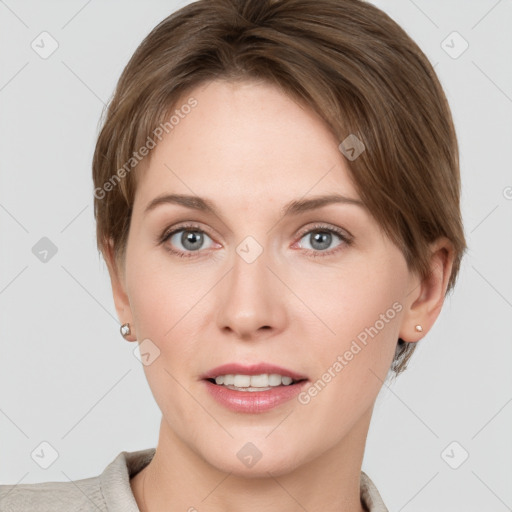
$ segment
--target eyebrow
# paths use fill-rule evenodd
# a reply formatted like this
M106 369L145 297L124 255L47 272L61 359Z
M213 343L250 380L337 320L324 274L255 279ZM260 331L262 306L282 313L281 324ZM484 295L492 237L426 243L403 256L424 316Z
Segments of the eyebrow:
M298 214L316 209L332 204L339 203L358 206L365 208L364 204L362 201L337 194L330 194L318 196L308 199L301 199L293 200L286 204L281 210L281 215L285 217ZM192 209L209 213L221 218L220 213L212 201L198 196L178 194L166 194L155 198L145 207L144 214L146 214L160 205L169 204L177 204Z

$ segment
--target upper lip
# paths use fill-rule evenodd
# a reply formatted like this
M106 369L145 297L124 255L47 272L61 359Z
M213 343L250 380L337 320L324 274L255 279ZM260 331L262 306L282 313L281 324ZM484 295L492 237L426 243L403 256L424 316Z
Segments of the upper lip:
M202 379L213 379L221 375L235 374L246 375L277 374L290 377L295 381L308 379L307 377L298 373L279 366L267 363L262 363L247 365L242 365L238 363L228 363L211 369L201 376Z

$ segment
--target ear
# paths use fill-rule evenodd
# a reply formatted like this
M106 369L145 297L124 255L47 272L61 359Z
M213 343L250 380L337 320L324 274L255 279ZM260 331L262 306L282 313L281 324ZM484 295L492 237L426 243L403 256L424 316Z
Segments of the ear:
M131 341L136 341L135 327L133 321L133 317L128 297L126 293L126 289L124 275L124 269L119 267L119 263L115 258L113 244L112 240L110 238L105 245L103 254L107 265L110 277L114 302L118 317L123 325L125 323L130 323L131 334L125 337L126 340Z
M452 243L445 237L441 237L430 244L431 251L430 270L427 276L420 280L411 281L411 290L408 294L411 298L411 304L407 307L402 324L399 337L406 342L417 342L429 331L435 322L443 306L445 295L452 269L454 257L454 251ZM416 332L415 325L422 325L422 332Z

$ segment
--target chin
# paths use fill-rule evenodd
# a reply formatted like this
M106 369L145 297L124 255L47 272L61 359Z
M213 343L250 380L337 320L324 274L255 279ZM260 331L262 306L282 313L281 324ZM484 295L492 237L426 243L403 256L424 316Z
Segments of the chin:
M287 474L295 470L299 466L301 458L297 452L299 448L289 444L286 449L268 446L258 448L258 442L253 443L249 441L244 443L236 443L236 448L219 446L217 450L213 453L203 453L202 456L207 463L221 471L236 476L244 478L268 478L270 473L273 477Z

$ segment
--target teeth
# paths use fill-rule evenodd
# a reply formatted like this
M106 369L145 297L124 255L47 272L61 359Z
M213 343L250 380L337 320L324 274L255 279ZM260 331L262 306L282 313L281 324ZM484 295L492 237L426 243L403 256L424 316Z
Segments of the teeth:
M290 377L277 374L264 374L249 376L251 375L231 374L227 375L222 375L215 378L216 384L220 385L233 386L237 388L268 388L283 385L290 385L294 380Z
M233 385L236 387L244 387L242 388L250 387L251 383L251 377L247 375L234 375L234 381Z
M280 375L276 374L270 374L268 377L268 385L273 386L277 386L281 385L282 381L282 377Z

